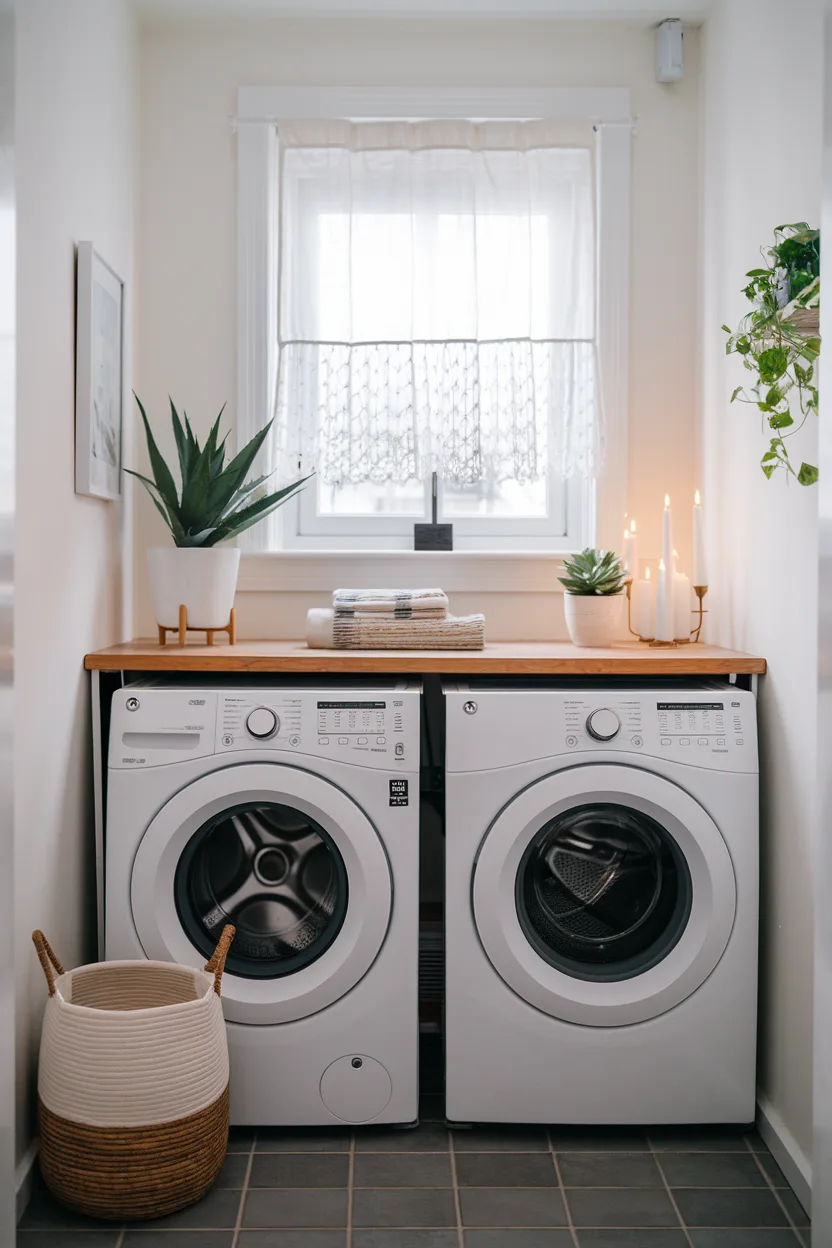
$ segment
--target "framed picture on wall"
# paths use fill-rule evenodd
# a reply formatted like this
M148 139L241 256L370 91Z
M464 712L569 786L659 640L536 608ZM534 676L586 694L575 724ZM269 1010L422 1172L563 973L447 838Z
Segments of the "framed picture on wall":
M123 410L123 335L124 283L94 249L92 242L84 241L77 245L75 453L75 493L113 500L120 496Z

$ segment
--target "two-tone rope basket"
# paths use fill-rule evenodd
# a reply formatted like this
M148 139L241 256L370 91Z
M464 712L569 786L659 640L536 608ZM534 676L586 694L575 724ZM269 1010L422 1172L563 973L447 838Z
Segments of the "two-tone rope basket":
M235 928L228 925L204 971L165 962L123 961L89 964L65 973L41 931L32 934L49 989L42 1034L38 1086L41 1168L47 1187L63 1205L97 1218L125 1220L159 1217L198 1201L213 1185L227 1150L229 1118L227 1041L220 997L222 973Z

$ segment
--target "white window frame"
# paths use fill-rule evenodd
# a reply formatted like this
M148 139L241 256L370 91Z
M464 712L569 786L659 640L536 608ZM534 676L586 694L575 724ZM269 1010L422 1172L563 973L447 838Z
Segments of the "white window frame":
M625 88L489 88L481 89L240 87L237 102L238 367L236 437L241 445L261 428L263 412L274 412L277 340L278 120L283 119L373 118L516 119L542 118L594 124L597 243L596 337L604 444L603 461L594 483L567 486L568 533L580 532L582 544L617 547L627 504L630 204L630 92ZM357 549L347 536L332 536L329 550L320 549L321 537L299 538L298 511L287 506L276 513L282 549L263 551L256 532L242 538L244 553L240 589L267 589L285 585L288 569L293 588L332 588L331 573L378 576L402 538L379 539L376 550ZM541 562L559 563L565 550L540 551L540 540L528 534L528 551L500 548L494 526L476 520L476 535L469 521L455 519L455 529L473 548L427 557L440 563L448 587L515 589L519 580L539 590ZM395 554L401 576L401 559L426 562L424 553L398 549ZM546 576L546 587L559 591L555 576ZM503 574L511 561L513 576Z

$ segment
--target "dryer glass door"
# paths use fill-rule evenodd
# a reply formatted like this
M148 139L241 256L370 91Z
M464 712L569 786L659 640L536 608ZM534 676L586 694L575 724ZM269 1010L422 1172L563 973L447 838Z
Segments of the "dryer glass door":
M337 786L301 768L277 763L252 763L222 767L185 786L161 807L145 832L133 863L130 896L135 928L147 957L200 966L211 955L224 925L231 921L237 928L223 983L225 1017L236 1022L263 1024L293 1021L319 1012L349 992L371 968L384 942L392 913L393 893L389 862L379 834L360 806Z
M547 821L528 847L518 868L516 893L518 916L529 940L544 959L574 976L589 980L620 980L644 973L664 958L679 940L690 915L692 892L690 869L673 836L654 817L629 805L592 802L568 808Z
M695 992L716 967L730 940L736 909L736 887L732 860L722 835L705 809L678 785L635 766L591 764L563 769L527 787L503 808L483 838L474 867L472 889L474 919L485 952L504 981L530 1004L554 1017L578 1024L605 1027L638 1023L668 1011Z

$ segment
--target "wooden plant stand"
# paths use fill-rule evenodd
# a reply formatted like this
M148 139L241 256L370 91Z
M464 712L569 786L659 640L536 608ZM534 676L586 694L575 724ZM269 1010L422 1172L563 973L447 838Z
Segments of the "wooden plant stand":
M171 632L178 635L178 645L183 648L186 643L186 635L188 631L205 632L207 646L213 646L215 633L227 633L230 645L236 645L236 620L235 609L232 607L228 624L222 628L208 629L193 629L189 628L187 617L187 608L185 604L180 604L178 628L169 627L158 625L158 638L160 646L166 646L167 633Z

